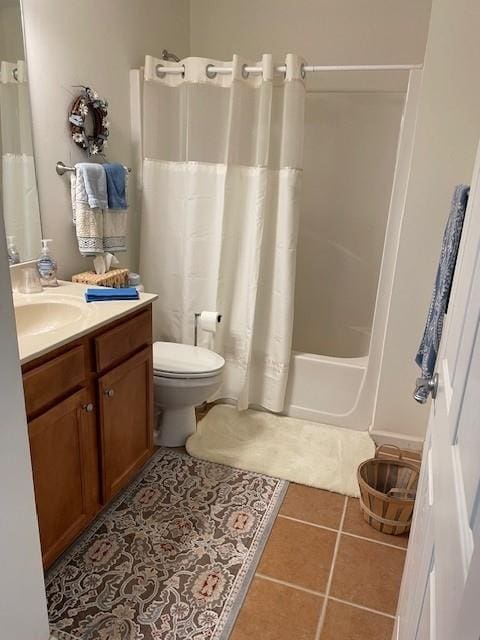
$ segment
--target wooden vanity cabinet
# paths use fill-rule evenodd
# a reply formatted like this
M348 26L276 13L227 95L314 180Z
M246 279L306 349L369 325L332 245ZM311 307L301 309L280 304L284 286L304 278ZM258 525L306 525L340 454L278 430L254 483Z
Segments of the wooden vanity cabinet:
M44 567L48 567L90 523L104 505L132 479L153 452L153 389L151 305L27 364L22 367L35 495Z
M124 487L151 455L152 443L152 430L151 426L153 383L151 348L147 348L99 378L98 385L103 457L103 477L104 496L107 501Z
M88 489L91 478L88 466L88 448L86 424L87 391L81 390L64 400L29 423L29 436L36 505L40 530L40 537L44 564L48 566L88 524L98 508L98 501L94 499Z

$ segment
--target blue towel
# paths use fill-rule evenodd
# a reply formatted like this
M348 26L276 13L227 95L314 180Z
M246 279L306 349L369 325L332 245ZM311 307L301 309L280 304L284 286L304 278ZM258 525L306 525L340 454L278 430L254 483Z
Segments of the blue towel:
M78 201L87 202L90 209L98 208L103 209L107 208L108 203L107 194L107 186L106 173L102 164L95 163L77 163L75 166L76 172L77 192L76 196Z
M444 317L447 311L465 215L469 192L469 187L465 185L457 185L453 195L449 217L444 233L440 257L430 306L427 317L425 329L415 361L421 369L421 378L427 381L433 378L442 334ZM428 391L425 387L418 385L415 389L413 396L419 402L425 402L428 396Z
M108 208L113 209L127 209L128 207L126 192L126 181L127 173L124 166L118 163L106 163L103 165L106 175L108 199Z
M139 299L139 294L137 288L115 288L103 287L101 288L90 288L86 290L85 295L86 302L114 300L135 300Z

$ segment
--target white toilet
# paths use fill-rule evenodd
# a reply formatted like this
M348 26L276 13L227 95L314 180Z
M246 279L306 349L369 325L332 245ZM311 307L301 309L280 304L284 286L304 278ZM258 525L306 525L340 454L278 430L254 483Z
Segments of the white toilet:
M157 420L155 432L155 444L168 447L184 446L186 439L196 430L195 407L207 400L220 386L222 373L225 363L223 357L205 348L190 345L166 342L154 342L153 347L154 394L156 414L162 413Z

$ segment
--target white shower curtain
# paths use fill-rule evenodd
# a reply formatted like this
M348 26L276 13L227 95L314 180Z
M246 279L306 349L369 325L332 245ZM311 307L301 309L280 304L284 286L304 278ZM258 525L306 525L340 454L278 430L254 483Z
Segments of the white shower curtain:
M159 79L155 66L171 64L147 56L143 97L143 196L141 240L141 271L147 290L159 293L155 324L155 338L192 344L194 313L203 310L217 310L224 316L212 344L208 335L200 333L200 344L212 347L224 356L226 364L220 396L237 400L239 409L260 405L272 411L283 411L291 351L296 253L302 159L305 89L302 77L302 59L289 54L286 59L286 77L274 78L272 56L264 55L260 63L263 73L247 76L243 71L246 61L236 56L229 63L191 57L184 60L185 76L166 74ZM206 72L208 65L233 67L233 73L209 78Z
M18 61L14 63L3 61L0 64L0 147L2 154L0 204L2 208L7 235L14 235L21 259L31 259L39 255L41 234L39 206L34 162L29 97L25 61Z

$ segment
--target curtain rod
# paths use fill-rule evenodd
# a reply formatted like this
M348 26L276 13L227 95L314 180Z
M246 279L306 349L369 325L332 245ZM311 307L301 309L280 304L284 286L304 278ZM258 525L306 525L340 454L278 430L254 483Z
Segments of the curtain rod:
M311 72L352 71L394 71L398 70L403 71L408 70L422 69L424 65L418 64L399 64L397 65L302 65L302 70L304 73ZM184 65L174 66L165 66L161 64L157 64L155 68L158 77L164 77L165 74L184 74L185 70ZM227 75L232 73L232 67L215 66L210 64L206 68L206 74L210 79L218 75ZM262 67L244 65L242 72L245 75L258 73L259 75L263 71ZM281 74L286 73L286 64L275 66L275 72Z

